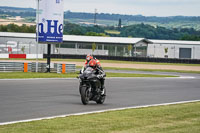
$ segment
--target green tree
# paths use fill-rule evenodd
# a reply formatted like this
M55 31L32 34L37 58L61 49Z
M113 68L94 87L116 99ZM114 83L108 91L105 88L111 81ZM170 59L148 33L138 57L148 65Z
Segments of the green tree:
M168 48L164 48L165 54L169 53L168 52Z
M25 46L22 46L21 50L24 55L25 50Z
M92 43L92 52L94 52L96 48L96 43Z
M128 48L129 56L131 56L131 52L133 47L130 43L130 45L128 45Z

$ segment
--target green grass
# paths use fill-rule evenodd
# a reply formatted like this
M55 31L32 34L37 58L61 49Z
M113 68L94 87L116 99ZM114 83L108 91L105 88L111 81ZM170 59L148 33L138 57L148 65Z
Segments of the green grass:
M195 102L197 103L192 103L182 104L163 106L153 107L134 109L129 109L118 111L110 111L102 113L96 113L87 115L75 116L71 116L63 118L57 118L49 120L45 120L14 124L8 125L0 126L0 133L36 133L34 132L41 133L199 133L200 129L200 102Z
M200 74L200 71L193 71L179 70L169 70L155 69L141 69L127 68L122 68L108 67L104 67L104 70L121 70L136 71L143 71L154 72L158 71L159 72L172 72L185 73L189 73ZM76 68L80 68L82 67L78 67Z
M30 72L26 73L22 72L0 72L0 79L18 79L35 78L75 78L79 75L78 72L76 73L59 74L55 73L38 73ZM107 77L176 77L178 76L164 75L159 75L143 74L137 74L121 73L106 73Z
M105 30L106 33L119 35L121 33L119 31L115 30Z
M123 73L106 73L107 77L177 77L179 76L165 75L160 75L146 74L137 74Z
M104 70L119 70L134 71L140 71L155 72L172 72L185 73L189 73L200 74L200 71L193 71L179 70L170 70L156 69L142 69L128 68L124 68L110 67L103 67ZM76 66L77 69L81 69L83 67L81 66Z
M73 73L62 74L60 73L61 74L53 73L38 73L30 72L26 73L22 72L0 72L0 79L18 79L33 78L74 78L79 74Z

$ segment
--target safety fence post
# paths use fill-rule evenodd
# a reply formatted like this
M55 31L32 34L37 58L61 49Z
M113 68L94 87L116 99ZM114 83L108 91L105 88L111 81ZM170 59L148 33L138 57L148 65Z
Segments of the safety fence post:
M28 72L28 63L24 63L24 72Z
M66 71L66 64L62 64L62 73L64 74Z

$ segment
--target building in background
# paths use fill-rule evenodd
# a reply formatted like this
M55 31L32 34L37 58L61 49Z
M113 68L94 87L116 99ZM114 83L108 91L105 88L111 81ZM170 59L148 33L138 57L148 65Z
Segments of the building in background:
M168 40L149 40L154 43L150 44L152 45L148 45L148 52L147 52L149 57L162 58L172 58L189 59L200 59L200 41L186 41Z
M149 43L151 43L148 39L142 38L136 38L114 37L106 37L82 36L68 35L64 35L63 38L63 43L61 44L51 44L53 45L51 53L54 54L70 54L85 55L89 53L95 55L116 56L133 56L146 57L147 55L147 47ZM4 32L0 32L0 52L1 54L6 53L8 53L8 46L11 46L10 45L7 43L12 42L16 45L11 45L12 49L13 49L12 53L19 54L23 53L30 54L36 54L36 47L35 34L25 33L16 33ZM43 44L39 44L38 51L39 54L46 54L47 52L47 45ZM23 48L24 50L21 49Z
M94 55L117 56L132 57L136 56L137 57L145 57L166 58L179 58L196 59L200 59L200 41L185 41L163 40L151 40L143 38L137 38L115 37L107 37L87 36L67 35L63 35L63 44L52 44L51 54L62 54L85 55L89 53ZM35 40L36 35L31 33L20 33L0 32L0 54L11 54L9 53L18 54L31 54L36 55L36 38ZM39 54L47 54L47 44L39 44L38 51Z

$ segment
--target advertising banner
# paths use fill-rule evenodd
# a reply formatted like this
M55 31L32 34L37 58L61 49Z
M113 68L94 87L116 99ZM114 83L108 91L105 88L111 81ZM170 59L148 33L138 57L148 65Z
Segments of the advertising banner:
M63 0L37 0L40 2L38 3L39 5L38 17L39 21L39 34L38 39L39 43L61 43L63 40Z

